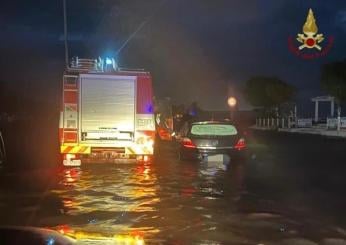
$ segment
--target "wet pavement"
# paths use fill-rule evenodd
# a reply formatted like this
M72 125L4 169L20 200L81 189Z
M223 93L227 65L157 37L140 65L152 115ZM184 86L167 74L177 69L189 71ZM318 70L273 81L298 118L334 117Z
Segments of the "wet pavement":
M179 162L171 144L165 143L160 145L157 158L151 163L92 164L79 168L38 170L22 173L2 173L0 197L1 216L0 225L26 225L51 228L66 233L76 233L98 237L110 237L116 235L139 237L147 243L194 244L346 244L346 199L344 188L346 184L346 156L345 151L346 141L315 136L276 134L259 132L250 136L247 159L242 162L218 163Z

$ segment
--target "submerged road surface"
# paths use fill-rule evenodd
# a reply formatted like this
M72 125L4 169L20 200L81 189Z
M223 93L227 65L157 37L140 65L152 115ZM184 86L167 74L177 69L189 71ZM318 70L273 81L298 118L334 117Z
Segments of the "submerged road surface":
M104 244L100 239L117 235L137 237L146 243L193 244L346 244L346 160L346 141L313 136L260 133L253 132L249 139L247 161L236 163L209 163L179 162L173 147L168 143L160 144L157 158L152 163L96 164L62 170L39 170L22 173L1 173L0 208L0 225L26 225L52 228L65 233L78 233L80 238L92 237Z

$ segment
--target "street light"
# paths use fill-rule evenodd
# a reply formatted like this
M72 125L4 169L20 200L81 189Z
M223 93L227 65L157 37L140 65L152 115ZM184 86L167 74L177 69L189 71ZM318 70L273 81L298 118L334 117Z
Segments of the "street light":
M237 102L236 98L234 97L229 97L228 100L228 105L232 108L234 108L236 106Z
M230 108L231 114L231 121L233 121L234 117L234 109L237 104L237 102L236 98L231 96L232 97L229 97L227 101Z

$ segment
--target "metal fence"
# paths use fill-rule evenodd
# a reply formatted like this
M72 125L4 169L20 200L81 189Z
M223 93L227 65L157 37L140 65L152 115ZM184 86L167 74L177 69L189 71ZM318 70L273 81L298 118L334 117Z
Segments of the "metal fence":
M327 118L326 128L329 129L346 129L346 117L342 117L338 118L337 117L335 118Z
M322 123L324 124L314 122L313 118L296 118L292 117L278 118L262 117L264 118L256 118L256 127L261 128L268 129L291 128L311 128L313 127L324 128L328 130L335 130L346 129L346 117L334 118L327 118L326 123Z
M283 118L271 118L267 117L269 118L257 118L256 121L256 127L272 129L283 128L291 128L296 126L296 121L295 119L291 117Z

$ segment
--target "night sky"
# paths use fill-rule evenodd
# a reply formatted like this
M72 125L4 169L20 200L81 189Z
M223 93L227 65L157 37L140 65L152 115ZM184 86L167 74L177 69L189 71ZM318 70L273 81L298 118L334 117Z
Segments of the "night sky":
M297 87L299 91L297 100L304 104L312 96L325 94L320 89L320 67L323 63L346 58L346 0L338 0L192 0L67 0L68 6L69 48L71 56L94 58L114 55L128 37L143 23L143 27L119 54L117 58L121 67L144 68L152 73L153 77L155 93L158 97L171 97L175 103L189 103L196 100L203 108L219 110L227 109L226 100L227 94L233 92L237 97L246 80L255 75L276 76ZM21 96L29 96L53 106L59 101L59 89L64 66L63 22L62 1L53 0L2 1L0 12L0 64L1 68L0 81L10 84L14 91L21 91ZM287 41L289 36L295 37L302 29L309 8L313 8L319 31L327 37L333 36L335 41L328 55L319 59L305 60L297 57L289 51ZM241 100L240 108L246 108L246 104Z

